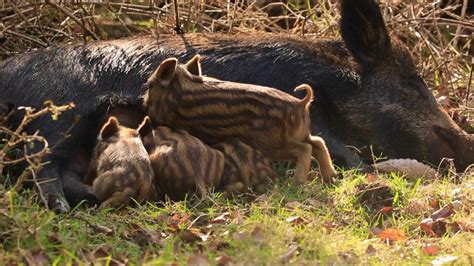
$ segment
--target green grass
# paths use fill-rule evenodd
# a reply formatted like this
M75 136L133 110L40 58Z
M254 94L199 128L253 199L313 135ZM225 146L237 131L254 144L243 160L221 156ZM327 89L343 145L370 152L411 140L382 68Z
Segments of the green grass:
M19 194L0 187L0 260L4 263L28 263L65 264L93 262L109 265L118 262L153 265L198 263L198 260L206 260L213 264L227 260L239 264L266 265L287 263L296 265L320 263L325 264L388 264L392 265L427 264L438 257L457 256L455 264L468 265L473 263L474 252L473 221L474 177L467 174L459 180L449 177L429 183L421 180L407 180L396 174L378 176L375 181L369 182L366 176L352 171L344 171L345 178L327 187L316 180L305 186L297 188L290 186L285 176L292 173L283 165L278 165L278 170L282 178L272 185L264 195L246 195L230 200L223 199L219 193L211 193L209 199L196 208L190 208L190 202L185 201L160 205L148 203L138 207L119 210L98 210L93 208L79 207L69 214L57 215L46 211L34 202L32 193L26 191ZM430 237L420 227L421 221L430 216L437 208L456 201L461 203L454 214L444 219L447 228L441 228L439 237ZM389 243L384 242L370 231L374 227L381 229L394 228L403 232L407 238ZM427 244L439 248L438 254L428 255L422 250ZM381 209L390 206L393 210L384 214ZM460 225L463 229L457 230L451 225Z

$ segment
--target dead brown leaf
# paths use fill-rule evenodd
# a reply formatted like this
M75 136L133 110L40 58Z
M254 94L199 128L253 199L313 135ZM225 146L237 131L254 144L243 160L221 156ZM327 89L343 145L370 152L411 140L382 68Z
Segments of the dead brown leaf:
M229 212L225 212L220 215L216 217L211 220L211 223L226 223L230 214Z
M433 220L430 218L425 218L420 224L420 228L427 234L431 237L436 238L434 237L438 237L438 236L433 230Z
M242 241L248 237L248 234L245 232L236 232L232 234L232 238L237 241Z
M368 173L366 176L367 182L371 183L377 181L378 177L377 175L372 173Z
M305 222L304 219L299 216L293 216L288 218L287 217L286 222L291 224L293 225L297 225L301 224Z
M376 254L377 251L376 248L372 245L371 244L367 246L365 253L369 255L373 255Z
M264 242L264 238L263 231L261 227L257 226L258 227L255 227L251 233L253 239L256 243L261 244Z
M445 218L450 216L455 213L454 210L453 204L450 203L445 205L442 208L434 212L431 217L434 221L435 220L442 218Z
M33 265L37 266L48 265L48 259L43 250L39 249L31 252L28 252L25 256L25 260L27 261L28 265Z
M62 241L59 236L56 233L52 233L47 236L48 241L53 244L61 244L62 242Z
M173 229L178 230L187 223L190 217L190 215L191 214L187 213L181 216L180 214L176 213L175 213L170 217L169 226Z
M279 257L279 262L283 264L286 264L290 262L290 261L294 256L298 250L298 245L297 243L294 243L290 244L287 250L284 254Z
M379 236L383 242L388 242L386 241L390 242L401 241L406 239L406 237L403 231L399 229L392 228L388 228L384 230L379 234Z
M208 257L203 255L199 253L196 253L196 254L189 256L187 260L187 265L190 266L206 266L210 265L210 263Z
M114 235L114 230L105 226L97 224L90 223L90 227L94 230L95 233L102 233L108 236L110 236Z
M180 230L177 235L180 240L186 243L190 243L189 244L202 241L201 237L199 236L195 233L190 230L186 229L182 230Z
M432 245L427 245L422 248L422 250L425 255L432 256L437 255L439 252L439 247Z
M225 255L220 255L222 256L218 256L215 260L215 262L218 266L222 266L229 265L231 262L231 258L229 256Z
M383 207L379 212L383 214L387 214L392 212L393 211L393 207Z
M372 227L371 226L370 231L373 235L378 236L381 234L383 230L377 227Z

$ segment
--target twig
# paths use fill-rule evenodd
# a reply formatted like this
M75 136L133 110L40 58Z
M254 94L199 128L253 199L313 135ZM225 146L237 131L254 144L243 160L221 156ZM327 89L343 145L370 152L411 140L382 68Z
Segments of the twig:
M175 21L176 21L175 30L178 34L182 34L185 32L182 29L180 20L179 16L178 1L179 0L173 0L174 9Z
M56 8L72 19L75 22L82 27L85 31L89 33L93 39L98 40L99 40L99 37L92 31L80 20L65 8L63 6L59 5L54 2L50 0L45 0L48 4Z

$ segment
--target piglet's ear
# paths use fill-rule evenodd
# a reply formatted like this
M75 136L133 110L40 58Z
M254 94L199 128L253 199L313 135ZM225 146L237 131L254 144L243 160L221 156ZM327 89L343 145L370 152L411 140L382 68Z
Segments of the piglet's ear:
M153 85L155 84L167 87L171 82L175 75L177 66L178 66L178 59L174 58L170 58L163 61L150 77L147 83L149 85Z
M106 123L105 123L100 131L100 135L101 139L105 139L109 138L115 134L119 131L119 123L117 119L115 117L111 116Z
M150 116L146 116L143 121L139 126L137 130L142 139L143 138L147 135L153 131L153 129L151 121L149 117Z
M196 54L195 56L186 63L186 69L192 74L198 76L202 76L201 66L200 61L200 55Z

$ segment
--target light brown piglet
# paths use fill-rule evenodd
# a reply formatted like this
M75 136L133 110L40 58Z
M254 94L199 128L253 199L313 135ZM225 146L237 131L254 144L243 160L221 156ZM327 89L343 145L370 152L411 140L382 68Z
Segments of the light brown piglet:
M168 196L172 200L181 200L185 199L187 193L193 192L197 191L200 195L201 201L205 197L207 188L217 188L220 184L224 168L224 156L221 152L212 148L193 136L182 130L176 131L166 127L159 126L150 130L144 130L140 129L138 130L151 132L143 137L143 144L148 152L155 178L155 182L163 194ZM151 122L145 118L145 122L143 128L147 126L151 128Z
M153 181L154 177L147 152L144 147L140 136L137 130L125 127L119 124L118 120L112 116L108 120L103 126L99 134L98 141L94 149L88 173L86 182L92 182L93 190L96 197L102 202L100 207L118 207L130 205L133 199L139 202L149 198L153 198L155 192Z
M261 152L239 140L234 139L229 141L223 142L212 146L214 148L222 152L225 158L225 166L223 175L219 189L229 195L247 191L250 189L262 194L269 182L273 181L278 177L269 159L266 158Z
M148 114L154 124L183 129L209 144L213 144L231 139L240 139L263 153L268 158L274 160L290 160L296 162L295 184L302 184L306 182L311 162L311 154L315 157L319 165L324 180L329 181L336 173L326 146L322 138L311 135L309 108L312 102L313 92L311 86L304 84L294 89L306 91L306 97L301 100L279 90L261 86L223 81L201 75L200 56L195 56L185 65L179 65L177 59L171 58L163 61L150 77L146 85L149 89L145 101Z

